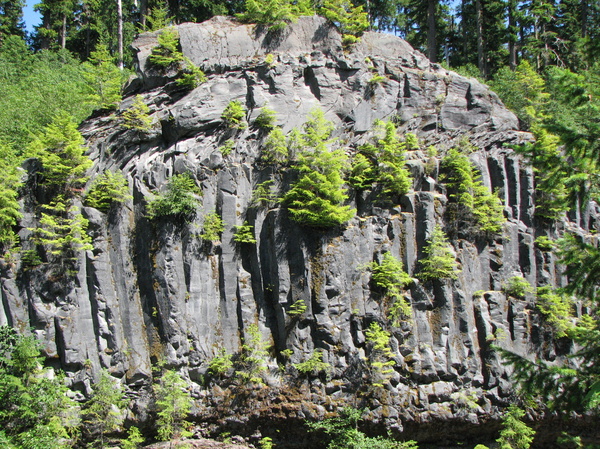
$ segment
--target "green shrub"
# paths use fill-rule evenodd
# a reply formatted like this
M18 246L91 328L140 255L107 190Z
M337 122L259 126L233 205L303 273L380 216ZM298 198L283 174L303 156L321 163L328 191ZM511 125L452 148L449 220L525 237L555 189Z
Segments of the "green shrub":
M457 264L452 247L440 226L436 225L433 232L424 249L426 256L421 262L421 272L417 275L421 280L441 279L448 278L453 279L457 277Z
M373 322L365 332L366 342L370 349L369 362L371 369L372 385L376 387L383 387L389 380L394 371L392 367L396 364L393 359L393 354L390 348L390 333L386 331L378 324Z
M268 180L261 183L257 184L253 192L252 197L250 204L254 207L269 207L278 201L278 196L273 190L273 180Z
M132 425L128 430L128 436L126 439L121 441L122 449L138 449L141 443L145 440L138 428Z
M541 250L546 252L551 251L556 247L556 243L551 239L546 236L541 236L537 237L534 242L535 246Z
M323 16L335 24L342 34L342 41L345 46L351 45L357 42L364 31L368 29L369 25L367 13L363 9L362 5L356 7L348 0L325 0L319 12Z
M544 315L546 322L551 325L555 331L558 338L564 337L568 335L570 330L574 327L572 322L573 312L573 301L569 296L555 292L551 287L545 286L537 289L536 293L537 297L536 306L540 312Z
M298 299L300 300L295 301L290 307L288 311L288 315L292 317L299 316L303 314L307 309L306 302L302 299Z
M235 146L235 142L233 139L229 139L224 142L224 143L219 149L223 157L226 157L234 150Z
M221 117L226 124L227 127L233 129L245 129L247 125L245 118L246 112L241 101L237 100L231 100L228 104L222 114Z
M149 116L150 108L145 104L142 95L135 95L132 106L125 110L122 114L123 121L122 126L128 129L133 129L144 132L150 131L152 127L152 117Z
M167 184L165 192L158 195L150 201L147 207L149 219L156 219L162 217L169 217L178 219L187 222L191 221L196 217L196 213L199 203L195 195L201 195L201 191L196 185L195 181L187 174L176 175L170 178Z
M449 198L455 202L454 210L457 215L455 219L474 222L479 232L494 234L500 232L505 221L502 202L495 193L491 193L482 183L479 175L466 155L462 154L456 149L452 147L442 161L441 166L445 173L445 179L449 194Z
M224 225L221 217L215 212L205 215L204 220L203 231L201 235L200 235L202 239L213 242L220 241L221 235L224 229Z
M521 276L513 276L505 281L502 286L502 291L508 296L521 299L525 298L527 294L533 293L534 289L528 281Z
M181 67L177 77L176 83L181 86L189 90L193 90L201 84L205 82L207 78L204 72L198 67L188 58L184 56L182 60Z
M418 139L416 135L412 133L407 133L405 136L405 142L406 150L416 150L420 148L420 145Z
M213 376L222 376L226 375L233 366L232 355L227 353L225 349L221 348L218 354L211 359L208 366L208 372Z
M268 108L268 107L264 106L256 119L254 123L259 128L268 131L274 129L275 125L277 119L275 111Z
M326 373L330 368L330 364L322 361L323 353L322 351L318 351L314 350L308 359L303 362L292 365L297 369L300 374L305 375L309 375L316 376L322 373Z
M358 190L371 188L374 182L381 183L384 195L391 196L402 195L408 192L412 183L409 172L405 167L404 150L405 144L398 139L395 125L391 122L385 122L377 121L375 127L375 134L383 134L382 138L376 138L374 143L365 144L359 148L359 152L354 158L352 169L349 179L350 184Z
M257 241L254 237L254 227L246 221L243 225L235 226L236 230L235 229L234 240L235 242L240 243L256 244Z
M188 392L188 386L186 382L179 374L172 370L168 370L163 374L158 385L153 386L156 399L155 403L157 412L156 426L159 440L166 441L182 437L189 437L192 433L187 430L191 424L185 420L191 411L192 403L192 399Z
M112 203L124 203L130 196L128 195L129 189L128 183L126 179L120 171L113 173L107 170L93 181L85 197L85 205L95 208L104 212L108 211Z
M293 220L304 226L320 228L326 228L342 224L351 219L356 211L342 204L348 199L341 172L346 168L347 158L342 150L332 150L327 147L333 128L333 124L324 118L323 112L317 109L311 112L309 119L304 126L304 133L301 137L301 143L303 147L298 156L298 161L295 166L299 173L299 178L285 195L283 200Z
M413 313L410 305L402 295L401 291L412 282L412 278L403 270L401 262L394 257L391 253L386 252L381 263L373 262L370 267L372 274L372 280L376 286L385 290L386 298L391 302L388 312L388 316L392 321L394 325L398 325L402 317L410 317Z
M14 231L14 227L22 217L20 204L18 203L19 190L21 183L17 159L8 146L0 144L0 179L2 179L2 183L0 183L0 250L7 250L13 247L17 241L17 237Z
M98 44L95 51L91 52L89 59L83 65L83 75L86 80L88 95L88 102L93 108L100 109L113 110L117 108L122 99L121 88L124 81L124 73L114 63L114 59L110 54L105 44Z
M177 29L173 27L170 27L163 30L157 37L158 45L152 49L152 51L148 59L153 64L162 68L168 68L174 66L179 66L183 59L183 55L179 49L179 37Z
M310 1L304 0L297 1L285 0L265 0L261 1L255 0L245 0L245 10L242 14L237 14L237 18L242 21L248 23L254 23L268 26L271 31L280 31L286 27L288 23L294 22L297 17L305 15L313 15L314 11Z
M378 74L374 74L370 80L368 81L369 85L374 86L382 83L388 79L384 76Z
M262 149L261 158L265 163L282 164L288 161L288 149L285 137L281 128L274 128L269 134L266 139Z
M530 446L534 438L535 432L520 420L525 416L525 412L514 405L511 405L507 410L503 418L503 428L500 432L500 437L496 440L499 445L499 449L529 449Z
M237 362L236 375L241 378L243 382L249 382L259 384L264 384L263 375L267 370L266 361L268 356L267 345L262 339L258 326L254 324L250 324L247 329L242 346L240 356Z

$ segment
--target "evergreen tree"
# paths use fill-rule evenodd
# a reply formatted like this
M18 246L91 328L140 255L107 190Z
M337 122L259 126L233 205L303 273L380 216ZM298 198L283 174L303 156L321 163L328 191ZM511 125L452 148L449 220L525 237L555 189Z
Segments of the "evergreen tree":
M354 217L354 210L342 204L347 198L341 171L346 169L347 159L343 151L339 149L334 150L327 147L334 126L325 119L322 111L316 110L310 113L309 119L305 125L302 140L303 148L298 156L298 160L295 166L299 173L299 177L290 190L284 196L284 202L293 220L303 225L312 227L323 228L339 225Z
M319 13L337 26L342 34L344 45L350 45L358 41L363 32L367 30L369 26L368 18L361 5L355 7L349 0L324 0L322 7L319 9Z
M0 177L3 181L0 185L0 250L9 250L16 242L16 237L13 228L22 216L18 199L18 189L20 185L20 175L17 163L17 159L11 149L6 145L0 144Z
M457 261L456 263L454 252L443 231L437 224L423 251L426 257L420 261L421 265L421 270L417 276L421 279L425 280L449 278L453 279L457 277Z
M511 405L508 409L503 419L503 428L500 432L500 437L496 440L499 444L499 449L529 449L532 442L535 431L522 422L521 419L525 414L525 412L514 405Z
M156 426L159 440L164 441L170 441L170 447L173 447L173 440L192 435L186 428L191 424L185 421L190 412L192 404L192 400L187 390L187 383L178 373L172 370L167 370L162 376L158 384L154 385L155 400L157 415Z
M83 408L83 420L85 424L84 430L90 437L95 438L94 446L104 448L106 443L106 435L121 429L124 419L124 415L122 409L125 405L123 397L123 392L121 384L109 374L106 370L102 370L98 382L94 384L92 397L86 402Z
M106 46L101 44L91 54L88 62L84 63L84 77L86 81L89 94L89 104L96 109L102 109L113 110L117 108L121 101L121 88L123 81L123 74L113 62L113 58L110 55Z
M25 26L23 18L23 8L25 5L25 0L0 0L0 44L6 36L18 36L24 39L25 35Z

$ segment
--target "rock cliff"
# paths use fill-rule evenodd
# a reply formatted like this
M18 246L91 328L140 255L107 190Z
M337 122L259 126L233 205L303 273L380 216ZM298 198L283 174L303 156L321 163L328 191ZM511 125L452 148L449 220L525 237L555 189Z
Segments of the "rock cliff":
M388 429L407 438L431 441L490 437L499 408L507 404L513 392L509 369L493 349L492 343L523 355L535 355L552 360L569 349L552 345L548 330L530 298L514 298L501 290L508 278L521 275L532 285L559 285L564 282L553 255L538 248L533 241L540 235L553 237L566 226L587 228L597 222L590 211L576 215L576 222L548 224L536 219L533 172L511 149L532 138L518 129L517 119L486 86L435 65L396 36L369 32L353 48L343 49L339 33L321 17L304 17L278 34L218 17L204 23L177 26L183 53L205 71L208 80L190 92L179 88L171 75L154 69L147 61L158 34L147 33L136 39L138 77L130 82L120 111L127 109L138 94L150 108L153 126L146 132L123 128L117 116L95 115L80 127L93 162L92 177L107 170L121 170L129 181L131 198L106 213L84 206L95 250L80 254L77 271L67 279L53 277L44 265L27 270L5 264L1 272L2 300L0 322L25 329L30 326L44 343L49 364L64 369L73 388L85 395L101 367L123 380L137 404L133 410L144 420L153 364L164 361L191 381L196 417L212 430L267 434L280 427L291 437L305 419L320 418L342 406L368 407L373 430ZM271 178L281 195L295 176L289 167L264 164L260 158L266 134L252 124L265 104L277 113L277 123L285 133L302 126L311 110L318 106L335 125L334 135L350 157L368 139L376 119L395 121L401 134L415 133L420 145L406 154L413 188L393 204L381 204L370 191L350 193L350 204L358 213L344 227L322 230L298 226L279 203L252 208L253 188ZM414 277L436 223L453 229L445 209L449 201L438 163L447 149L467 141L475 150L468 155L481 174L484 185L499 193L507 220L499 236L480 236L459 228L450 237L460 270L457 278L413 282L404 293L413 315L394 327L386 315L386 304L366 268L388 251L403 262L405 270ZM252 324L257 325L263 342L269 347L264 385L214 379L207 374L208 364L224 348L229 354L238 354ZM190 224L148 219L146 205L172 175L188 173L202 189L201 208ZM395 365L384 387L374 387L368 362L371 352L364 331L375 321L391 333L390 345ZM247 112L248 129L232 132L223 124L222 113L231 100L240 100ZM206 242L199 237L206 214L217 210L226 225L219 242ZM329 369L315 376L301 376L292 366L308 359L318 349ZM247 221L254 226L256 244L234 242L235 227ZM23 239L37 221L33 201L24 200ZM308 308L299 315L290 313L291 305L301 299ZM235 143L229 155L220 148L232 137ZM426 152L429 146L437 148L437 155Z

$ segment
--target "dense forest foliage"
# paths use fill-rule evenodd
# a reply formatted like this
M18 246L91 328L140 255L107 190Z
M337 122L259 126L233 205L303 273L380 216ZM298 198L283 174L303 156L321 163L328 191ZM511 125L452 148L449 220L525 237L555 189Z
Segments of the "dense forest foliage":
M400 35L435 62L488 83L519 118L522 130L532 132L537 141L519 149L535 170L539 220L557 221L589 201L598 201L600 144L600 66L595 62L600 52L600 3L570 0L463 0L459 2L402 0L329 1L251 0L41 0L36 7L43 18L33 34L25 31L22 9L25 0L0 0L0 172L3 176L0 199L0 245L7 259L12 251L23 250L22 258L35 256L22 247L13 231L19 220L20 165L28 157L36 157L46 169L43 186L53 192L53 200L42 206L38 243L51 244L58 255L86 248L85 222L72 201L86 183L85 173L91 163L84 155L84 143L76 126L94 110L115 110L121 99L121 87L132 69L131 42L138 33L184 22L200 22L216 15L235 15L240 21L282 28L301 15L321 14L338 26L349 46L368 28ZM564 261L571 284L561 290L537 289L539 307L555 325L557 337L574 339L581 349L570 366L550 366L526 362L508 353L504 356L515 365L523 395L556 410L586 411L600 407L600 333L597 313L600 255L592 234L586 239L568 234L558 242L538 242L554 249ZM70 447L77 438L78 421L68 411L75 408L58 379L41 376L40 351L34 339L0 328L0 423L0 440L5 447ZM316 143L310 141L315 125L301 136L299 170L308 174L284 197L289 209L307 223L322 225L321 219L306 215L303 182L309 184L320 163L335 171L322 186L338 194L344 182L359 190L366 171L353 171L350 179L342 180L336 166L346 164L341 154L324 163L313 153L302 154L304 147L318 148L330 137L327 129ZM107 435L122 427L123 393L104 374L81 412L89 434L82 437L101 448ZM190 399L181 398L180 377L164 369L155 387L161 440L182 433ZM382 440L371 440L356 431L357 412L350 410L338 420L320 425L338 447L392 447ZM88 203L101 209L109 199L125 198L123 180L108 173L94 185L105 186L88 195ZM454 178L457 197L463 190L479 191L466 157L450 151L443 163L463 174ZM177 215L185 218L195 207L172 210L170 196L188 198L186 178L174 183L166 196L151 205L154 216ZM164 41L161 55L184 65L182 72L193 85L204 78L200 70L178 56L177 43ZM350 211L339 205L346 197L333 197L325 206L335 209L333 223L347 221ZM400 163L388 188L405 194L409 181ZM385 154L386 138L396 145L394 128L387 137L360 156L368 169L368 154ZM578 320L573 319L573 298L584 300L589 314ZM488 194L472 197L468 205L486 201L488 209L497 212L496 200ZM508 433L499 440L503 448L528 447L530 440L514 442ZM511 408L505 422L506 429L519 428L521 414ZM133 427L121 447L137 447L142 439ZM143 126L144 111L132 110L131 127ZM372 171L370 182L391 178ZM495 224L480 223L482 231L494 231ZM443 271L449 278L454 270L452 264ZM447 245L442 234L439 246Z

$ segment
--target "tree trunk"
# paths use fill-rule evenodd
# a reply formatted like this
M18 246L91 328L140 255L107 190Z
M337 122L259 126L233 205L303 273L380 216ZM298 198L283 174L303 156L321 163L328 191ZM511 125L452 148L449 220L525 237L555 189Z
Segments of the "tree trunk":
M582 38L586 38L588 33L587 25L589 12L588 1L582 1L581 6L581 36Z
M436 17L436 12L438 0L428 0L427 19L427 25L428 29L427 36L427 41L428 57L431 62L437 62L437 40Z
M476 0L476 17L477 39L478 65L479 70L481 74L484 78L487 76L485 64L484 52L483 29L483 12L481 2L481 0Z
M61 48L65 49L66 47L67 24L67 16L64 12L63 16L61 32Z
M123 23L122 4L122 0L117 0L117 18L118 24L117 22L118 44L118 66L122 71L123 67Z
M516 11L516 6L517 8L516 0L510 0L508 3L508 38L509 60L509 65L510 69L514 71L517 65L517 34Z

